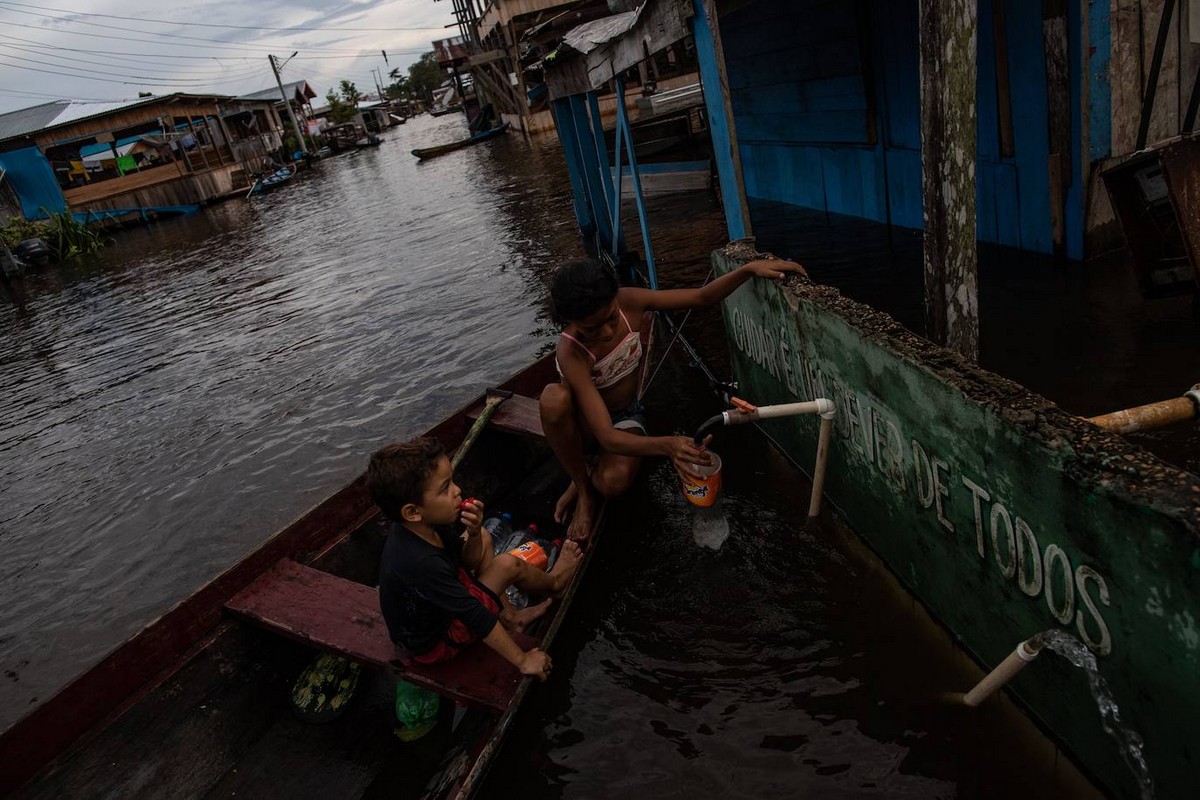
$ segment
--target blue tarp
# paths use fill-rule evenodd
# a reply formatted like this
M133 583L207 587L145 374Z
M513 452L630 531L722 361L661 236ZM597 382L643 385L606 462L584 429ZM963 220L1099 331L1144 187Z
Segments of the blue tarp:
M113 143L100 143L85 145L80 148L80 153L81 157L105 152L111 153L114 147L119 148L131 143L137 142L142 138L141 135L135 135L117 140Z
M10 183L20 200L22 212L27 219L37 219L66 210L66 202L49 161L35 146L19 150L0 152L0 168L5 171L4 180Z

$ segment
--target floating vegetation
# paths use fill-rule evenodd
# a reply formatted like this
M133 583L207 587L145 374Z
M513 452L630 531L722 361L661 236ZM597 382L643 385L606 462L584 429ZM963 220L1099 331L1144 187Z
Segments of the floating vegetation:
M78 256L96 253L107 244L107 239L99 232L79 221L69 213L57 213L44 220L32 221L17 217L9 218L0 229L0 236L11 249L23 242L35 238L43 240L50 249L57 260L62 261Z

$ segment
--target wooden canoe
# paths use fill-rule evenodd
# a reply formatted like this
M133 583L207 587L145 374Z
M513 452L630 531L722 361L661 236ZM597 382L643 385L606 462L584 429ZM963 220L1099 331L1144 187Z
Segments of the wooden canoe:
M24 798L194 796L281 796L470 798L479 787L534 679L524 678L480 644L415 679L456 702L443 702L443 718L432 734L404 745L392 733L395 677L400 666L383 653L373 595L387 523L372 502L360 477L267 540L263 545L170 610L0 735L0 795ZM330 631L270 631L244 621L257 593L275 575L333 583L349 590L360 607L353 618L379 656L367 654L358 693L343 717L319 726L298 720L289 702L292 684ZM508 510L553 531L552 504L566 481L542 436L535 399L547 383L559 379L548 355L499 386L516 394L500 406L455 475L465 494L486 499L490 511ZM602 533L599 522L572 584L530 635L543 649L550 647L567 614ZM484 405L482 395L425 432L455 449ZM642 334L648 345L653 323L646 322Z
M501 125L486 131L475 134L465 139L433 147L415 149L410 152L419 159L425 159L440 155L470 146L495 137L505 132L511 123L506 122Z

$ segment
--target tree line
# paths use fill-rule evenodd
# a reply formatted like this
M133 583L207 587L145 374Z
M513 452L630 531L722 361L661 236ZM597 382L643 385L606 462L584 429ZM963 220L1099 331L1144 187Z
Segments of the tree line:
M419 101L429 104L433 102L433 91L440 87L446 79L446 72L438 65L434 52L427 52L416 62L408 67L407 74L403 74L400 68L393 68L387 76L394 82L383 88L385 97L391 100L402 100ZM328 118L335 123L347 122L354 118L357 110L357 103L365 97L351 80L342 79L336 90L332 88L327 92L326 99L330 109Z

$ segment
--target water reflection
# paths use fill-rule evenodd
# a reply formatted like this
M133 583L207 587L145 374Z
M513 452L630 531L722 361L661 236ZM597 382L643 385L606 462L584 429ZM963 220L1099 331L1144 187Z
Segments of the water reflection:
M382 441L423 429L474 394L526 364L551 335L543 301L544 275L555 262L579 251L561 159L552 141L534 147L515 135L427 163L417 163L409 149L462 136L461 118L423 118L390 132L383 146L325 162L274 194L221 204L188 218L123 233L93 262L34 272L0 309L0 569L6 599L0 614L0 726L6 723L357 473L369 451Z

